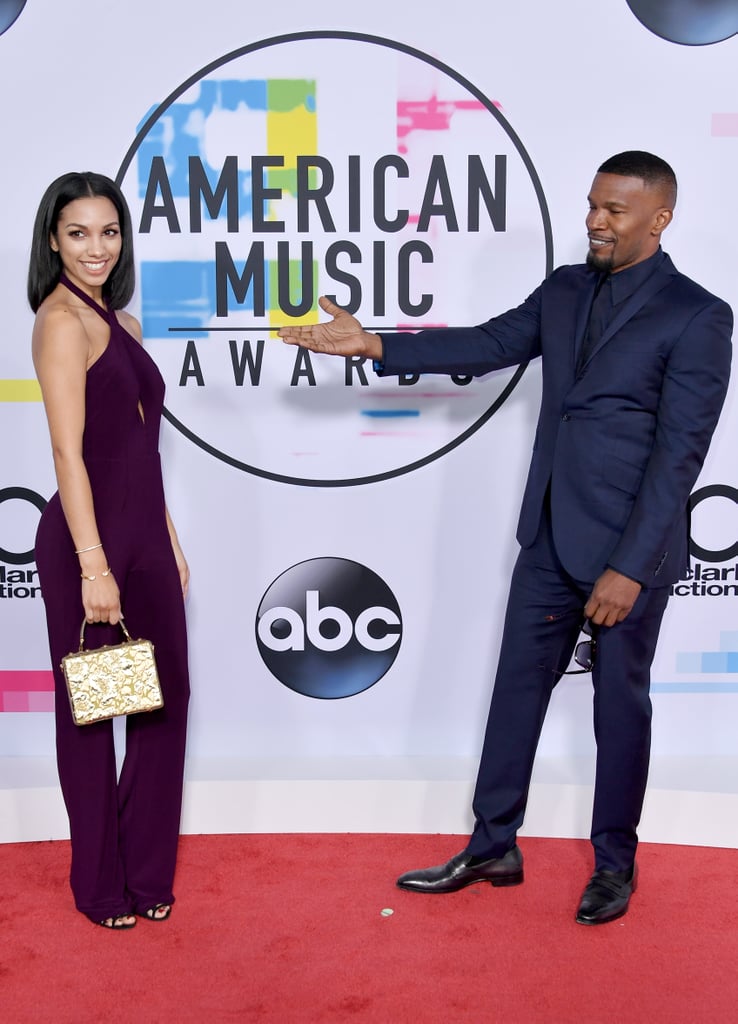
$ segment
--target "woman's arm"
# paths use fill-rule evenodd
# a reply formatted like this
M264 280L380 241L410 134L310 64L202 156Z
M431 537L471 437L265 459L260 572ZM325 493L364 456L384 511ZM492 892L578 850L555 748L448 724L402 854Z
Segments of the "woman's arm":
M165 508L167 525L174 554L180 577L183 597L187 596L190 574L188 565L181 548L178 537L169 513L168 509Z
M62 508L79 558L83 605L87 621L117 623L121 615L119 590L109 568L97 526L90 482L82 456L82 443L85 421L85 392L87 365L90 354L90 344L82 322L72 311L60 305L39 312L34 326L32 347L34 364L41 388L49 427L56 477Z

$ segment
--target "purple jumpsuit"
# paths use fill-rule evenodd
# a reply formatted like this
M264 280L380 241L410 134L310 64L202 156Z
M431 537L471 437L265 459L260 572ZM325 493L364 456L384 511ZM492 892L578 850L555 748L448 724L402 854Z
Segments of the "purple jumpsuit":
M57 760L61 786L70 821L72 853L71 884L77 908L95 921L132 912L141 913L159 903L171 903L180 820L189 686L185 616L180 580L167 527L158 442L165 384L153 360L120 324L114 312L103 309L62 274L61 282L110 324L109 346L87 372L83 456L91 485L100 539L120 590L123 613L130 635L153 641L164 700L164 709L127 717L125 757L118 780L111 720L78 727L73 721L59 660L78 647L83 612L79 564L57 492L50 500L41 517L36 540L36 559L45 607L56 693ZM86 646L121 642L120 628L96 623L86 627Z

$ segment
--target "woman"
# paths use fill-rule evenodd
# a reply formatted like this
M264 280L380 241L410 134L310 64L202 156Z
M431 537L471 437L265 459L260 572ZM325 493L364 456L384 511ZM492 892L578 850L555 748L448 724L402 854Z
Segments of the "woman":
M28 285L29 302L36 315L33 336L33 357L48 420L58 488L42 514L36 541L36 560L44 599L56 690L57 757L61 786L70 821L72 851L71 884L77 908L93 922L115 930L134 927L137 914L158 922L170 917L181 806L187 705L189 694L184 607L189 571L165 504L157 445L165 384L142 344L140 324L123 309L133 294L134 276L131 218L124 198L113 180L88 172L65 174L50 185L41 201L34 227ZM131 635L153 641L164 701L162 710L127 717L125 760L118 780L111 720L78 727L73 720L59 660L79 646L80 623L85 619L87 647L120 642L122 614Z

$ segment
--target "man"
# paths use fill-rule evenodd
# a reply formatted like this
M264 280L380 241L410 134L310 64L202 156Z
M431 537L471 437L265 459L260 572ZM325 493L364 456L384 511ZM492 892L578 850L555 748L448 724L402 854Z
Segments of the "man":
M637 830L646 786L650 744L650 668L670 586L683 575L688 563L687 502L707 452L726 393L730 371L732 316L729 306L678 272L660 246L661 235L672 219L677 183L671 167L653 154L629 150L602 163L591 187L586 225L590 247L585 265L559 267L520 306L478 327L421 331L417 334L380 335L364 332L357 320L323 298L320 306L335 319L325 324L282 329L282 339L317 352L371 357L378 373L422 372L480 374L542 356L542 404L517 533L521 549L513 575L494 690L473 803L476 825L466 849L444 865L402 874L397 885L416 892L449 893L483 880L502 887L523 882L523 860L515 838L523 820L536 747L552 690L570 660L583 623L595 633L596 653L592 667L597 758L591 838L596 866L575 916L580 924L602 924L624 915L636 883Z

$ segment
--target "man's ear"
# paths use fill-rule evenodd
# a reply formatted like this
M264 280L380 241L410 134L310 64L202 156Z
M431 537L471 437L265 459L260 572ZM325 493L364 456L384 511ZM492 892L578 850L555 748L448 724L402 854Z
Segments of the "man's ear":
M666 207L665 207L658 210L655 215L652 230L652 234L659 235L663 232L670 223L673 217L673 211Z

